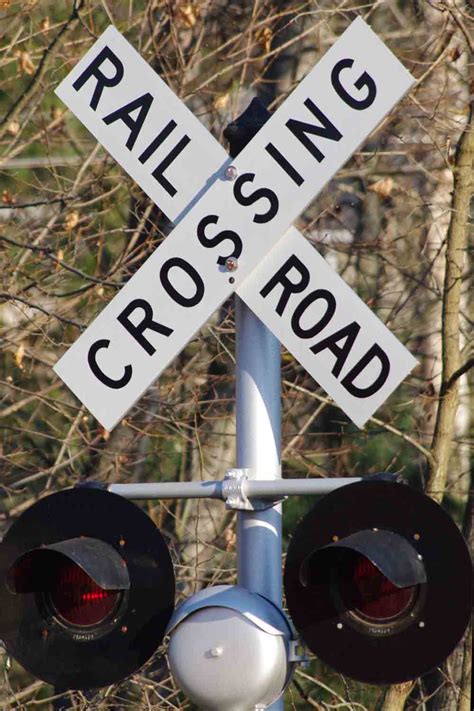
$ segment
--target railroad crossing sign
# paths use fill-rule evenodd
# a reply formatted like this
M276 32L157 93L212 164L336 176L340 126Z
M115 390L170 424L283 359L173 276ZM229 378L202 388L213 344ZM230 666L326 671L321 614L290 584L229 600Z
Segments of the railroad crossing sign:
M148 195L177 226L56 364L54 370L108 431L113 428L220 305L234 290L271 330L357 425L362 426L417 362L294 227L288 227L413 84L414 79L361 18L356 19L304 79L233 162L223 148L115 28L110 26L58 87L56 93Z

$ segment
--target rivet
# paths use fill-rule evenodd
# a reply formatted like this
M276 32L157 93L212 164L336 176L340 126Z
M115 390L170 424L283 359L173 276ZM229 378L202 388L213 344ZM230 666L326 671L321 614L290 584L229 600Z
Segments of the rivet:
M122 547L125 546L126 542L124 538L122 536L119 541L119 545Z
M425 627L425 623L424 621L420 621L418 624L418 625L420 628L424 628Z
M238 172L235 166L231 165L225 169L224 173L226 178L229 180L234 181L238 174Z
M372 530L375 532L378 532L379 529L374 527Z
M417 557L419 560L422 560L422 555L420 554L418 554Z
M230 277L229 279L229 283L232 284L236 283L235 282L235 278L234 277Z
M420 540L421 537L419 533L415 533L413 537L416 540Z
M343 624L339 622L339 624L338 622L336 626L339 630L343 629Z
M120 631L125 634L128 630L127 626L124 625L122 626Z
M339 536L335 535L332 536L332 541L335 542L339 541Z
M238 260L234 257L228 257L225 262L225 267L227 271L232 272L236 271L238 268Z
M223 651L221 647L214 647L209 650L210 656L214 658L221 656Z

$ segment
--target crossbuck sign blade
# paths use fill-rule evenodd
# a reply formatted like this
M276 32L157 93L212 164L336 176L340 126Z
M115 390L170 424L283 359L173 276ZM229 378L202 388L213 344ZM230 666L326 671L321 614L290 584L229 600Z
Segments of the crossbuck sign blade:
M414 79L360 17L353 22L233 162L232 180L228 179L229 160L224 150L114 27L109 27L56 90L60 97L145 191L178 225L57 363L54 370L106 428L110 431L234 289L356 423L361 426L417 362L295 229L283 233L410 87ZM238 269L231 274L224 265L230 255L238 260Z

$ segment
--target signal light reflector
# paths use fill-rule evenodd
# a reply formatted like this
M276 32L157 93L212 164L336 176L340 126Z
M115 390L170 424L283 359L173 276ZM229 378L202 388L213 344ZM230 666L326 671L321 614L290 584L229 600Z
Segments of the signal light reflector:
M367 558L362 555L354 555L346 569L339 570L338 587L338 593L345 608L369 622L375 622L379 623L390 622L411 610L416 600L419 589L418 585L400 588L395 585Z
M395 684L416 678L439 665L457 645L468 625L472 607L472 566L468 549L457 526L443 509L429 498L405 485L383 480L372 480L341 487L319 500L298 526L288 548L285 569L285 591L288 608L295 626L308 648L323 661L344 675L371 684Z
M93 488L78 488L62 491L42 498L21 514L8 530L0 546L0 636L8 653L31 673L59 689L95 689L113 684L138 670L161 644L174 607L174 576L171 558L163 537L146 513L128 500L104 490Z
M50 589L47 596L55 614L66 624L84 627L96 625L103 622L111 616L118 606L123 594L121 590L107 590L101 587L80 567L64 557L58 562L53 573Z

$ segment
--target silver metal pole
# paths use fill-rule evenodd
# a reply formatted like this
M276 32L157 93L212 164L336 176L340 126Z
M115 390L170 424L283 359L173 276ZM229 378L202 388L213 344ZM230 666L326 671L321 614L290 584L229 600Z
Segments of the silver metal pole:
M281 478L281 410L280 343L236 295L236 412L237 468L252 468L255 478L270 480ZM282 527L281 504L268 509L252 512L238 512L237 517L237 554L238 584L253 592L260 593L280 607L282 603ZM283 711L283 699L279 699L270 707L272 711Z

